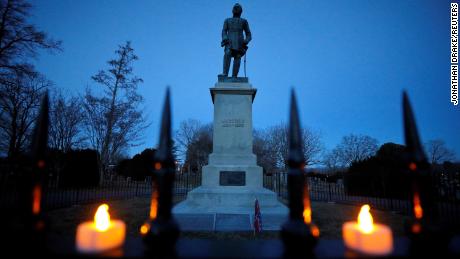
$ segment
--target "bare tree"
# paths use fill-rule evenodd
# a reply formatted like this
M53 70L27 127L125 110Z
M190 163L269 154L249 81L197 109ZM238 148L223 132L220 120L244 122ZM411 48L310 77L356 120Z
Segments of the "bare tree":
M185 160L185 165L189 166L193 169L199 170L208 163L208 155L212 152L213 144L213 128L212 124L207 124L200 126L199 130L195 132L190 143L188 144L187 149Z
M277 154L275 150L271 147L271 143L269 135L266 130L253 130L253 151L257 158L257 164L264 168L265 172L270 173L275 173L277 170Z
M332 154L337 157L340 165L345 167L350 166L352 162L359 161L363 160L375 154L378 149L378 142L376 139L366 135L357 135L351 134L343 137L340 144L338 144L336 148L332 150Z
M4 80L0 83L0 144L1 150L7 150L8 157L14 157L23 152L28 143L29 138L34 120L37 115L41 97L44 91L51 83L42 76L35 73L29 74L25 74L21 72L11 74L15 76L8 79L8 81Z
M21 0L0 0L0 100L1 111L0 118L0 146L9 157L15 156L21 152L26 144L30 129L32 119L35 115L36 111L42 92L50 83L35 71L33 66L28 60L37 56L37 51L41 49L46 49L51 51L60 49L60 42L50 39L45 32L38 30L34 25L30 24L27 20L30 15L31 6L27 1Z
M287 156L288 150L288 143L286 125L284 124L278 124L280 125L273 126L265 130L265 135L266 133L265 139L269 147L274 153L274 163L276 164L276 168L283 169L285 168L285 160Z
M35 57L38 49L59 50L62 42L50 39L45 32L38 30L34 25L30 24L27 20L30 15L31 6L27 1L21 0L2 0L0 3L0 79L12 72L12 71L26 73L34 72L31 64L27 63L27 59Z
M100 97L95 96L88 87L84 99L85 121L88 136L93 147L100 152L101 165L103 169L125 148L138 144L143 131L147 125L142 111L139 109L139 105L143 102L143 98L136 92L138 84L143 81L132 73L133 70L132 63L138 59L129 41L115 50L116 58L107 62L109 67L105 70L100 70L97 74L92 77L93 81L102 86L104 95ZM101 178L103 171L101 169Z
M178 156L184 159L185 159L187 151L189 147L196 138L198 133L203 126L201 122L197 120L193 119L188 119L181 122L178 130L176 130L175 135L175 142L177 146L178 152Z
M50 146L53 148L64 151L68 151L75 147L81 146L85 138L82 135L83 111L81 100L80 98L76 97L65 98L60 91L52 97L50 113L50 121L49 138Z
M257 163L264 168L266 172L272 173L280 169L284 170L288 151L287 134L287 128L285 124L280 124L265 130L254 130L253 135L253 151L257 156ZM176 140L179 145L179 150L185 150L185 164L190 166L199 170L204 165L208 164L208 157L212 150L212 124L203 125L198 121L189 119L181 123L179 128L176 132ZM319 163L318 155L321 151L323 146L320 139L320 135L305 127L303 130L304 153L307 165Z
M342 163L338 149L334 149L330 151L325 153L323 156L323 163L330 171L334 171L344 166Z
M440 139L435 139L437 140L432 140L428 141L425 145L426 150L428 154L431 164L438 164L442 163L446 161L453 161L455 158L455 152L447 148L444 141Z
M303 145L304 143L303 149L306 162L306 165L310 165L322 163L319 157L320 153L324 150L324 146L321 140L321 136L319 132L316 132L308 128L303 128L302 131Z
M266 138L270 147L276 154L276 163L278 168L285 168L288 151L288 129L286 124L279 124L268 129ZM304 127L302 130L302 134L303 148L305 160L305 165L318 164L320 161L318 157L323 148L323 145L321 141L320 134L309 129Z

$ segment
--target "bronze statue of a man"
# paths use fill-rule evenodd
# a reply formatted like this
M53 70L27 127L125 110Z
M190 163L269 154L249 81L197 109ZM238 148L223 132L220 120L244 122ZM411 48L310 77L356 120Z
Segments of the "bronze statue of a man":
M245 55L247 48L247 44L252 40L251 33L248 23L246 19L241 18L242 10L243 12L241 5L237 3L233 7L232 13L234 17L225 19L222 31L222 39L221 46L224 47L225 46L224 52L223 67L223 76L227 77L228 75L231 58L233 57L233 68L232 77L237 77L238 75L240 65L241 57ZM246 37L243 36L243 30L244 32Z

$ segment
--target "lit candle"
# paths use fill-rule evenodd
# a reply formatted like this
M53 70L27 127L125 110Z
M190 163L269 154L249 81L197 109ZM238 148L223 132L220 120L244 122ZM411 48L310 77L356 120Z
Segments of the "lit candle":
M350 249L364 254L380 256L390 254L393 250L392 230L387 226L380 224L374 224L372 216L369 211L370 209L369 205L362 205L358 218L358 222L347 222L344 224L342 229L343 237L346 247Z
M110 250L122 246L124 242L126 229L124 221L119 220L111 220L108 211L109 208L107 204L101 204L98 208L94 218L94 222L90 221L85 222L79 225L77 229L76 244L78 251L84 253L98 253Z

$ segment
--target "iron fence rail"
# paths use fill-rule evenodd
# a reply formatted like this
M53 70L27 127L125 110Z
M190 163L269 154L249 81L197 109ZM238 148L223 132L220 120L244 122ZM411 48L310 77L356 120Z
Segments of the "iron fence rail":
M82 204L106 202L107 201L140 197L150 197L152 188L151 179L148 178L142 181L133 180L129 178L115 176L113 180L105 181L96 187L60 188L56 181L49 182L44 194L44 207L49 210L69 207ZM377 209L398 212L409 215L412 209L409 197L405 199L385 197L372 197L347 194L343 182L328 182L324 178L308 177L308 182L310 189L310 196L313 201L332 202L347 204L358 205L366 203ZM438 207L441 216L446 219L456 221L460 218L460 188L455 182L446 185L449 181L444 174L439 181L444 183L438 190ZM19 191L19 184L14 175L0 174L0 209L13 208L17 202ZM177 173L174 185L174 193L176 202L185 199L188 192L201 185L201 173L196 172ZM270 175L264 175L263 180L264 187L277 193L281 200L288 200L287 173L281 172Z
M50 210L69 207L82 204L107 202L113 200L126 199L138 197L150 197L152 189L152 180L148 178L142 181L133 180L129 178L120 177L116 177L112 180L102 182L96 187L87 187L61 188L56 181L49 181L47 187L44 191L44 196L43 205L45 209ZM15 175L0 174L0 209L4 209L13 208L17 205L20 191L20 184L14 176ZM177 173L174 185L174 192L176 201L184 200L188 192L201 184L201 173L187 172L185 173Z
M409 215L413 212L409 194L406 199L389 197L379 197L352 195L347 192L342 181L334 182L328 182L325 178L311 177L307 177L311 200L316 201L329 202L333 202L356 205L369 204L376 209L392 211ZM446 220L457 223L460 216L460 188L453 177L449 178L444 175L439 175L434 177L436 184L438 210L441 217ZM287 173L282 172L269 175L264 175L263 183L265 188L269 189L277 193L281 200L287 200L288 196Z

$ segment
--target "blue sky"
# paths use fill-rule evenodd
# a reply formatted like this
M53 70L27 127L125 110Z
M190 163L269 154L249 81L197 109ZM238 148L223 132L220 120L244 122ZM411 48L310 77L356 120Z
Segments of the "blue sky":
M294 87L297 93L302 123L321 133L325 146L330 149L340 142L342 136L352 133L369 135L379 140L380 144L387 142L403 143L401 104L402 89L407 90L413 105L422 140L442 139L460 156L460 106L455 107L450 102L450 1L435 0L427 1L282 1L238 1L243 7L243 17L248 20L253 36L247 56L247 73L251 83L258 91L253 106L253 123L255 128L264 128L287 120L288 112L289 88ZM235 1L146 1L101 0L93 1L49 0L35 1L32 22L55 38L63 41L63 52L52 55L44 51L36 61L37 69L68 93L81 94L87 85L97 87L90 79L98 70L106 67L106 61L113 57L117 46L129 39L139 59L134 67L134 73L145 80L138 89L145 99L145 106L151 125L145 133L145 144L130 150L131 155L157 144L161 108L166 85L172 86L173 123L176 128L182 120L192 118L211 123L213 116L213 108L209 92L222 68L223 50L220 46L220 35L224 19L231 16L231 9Z

